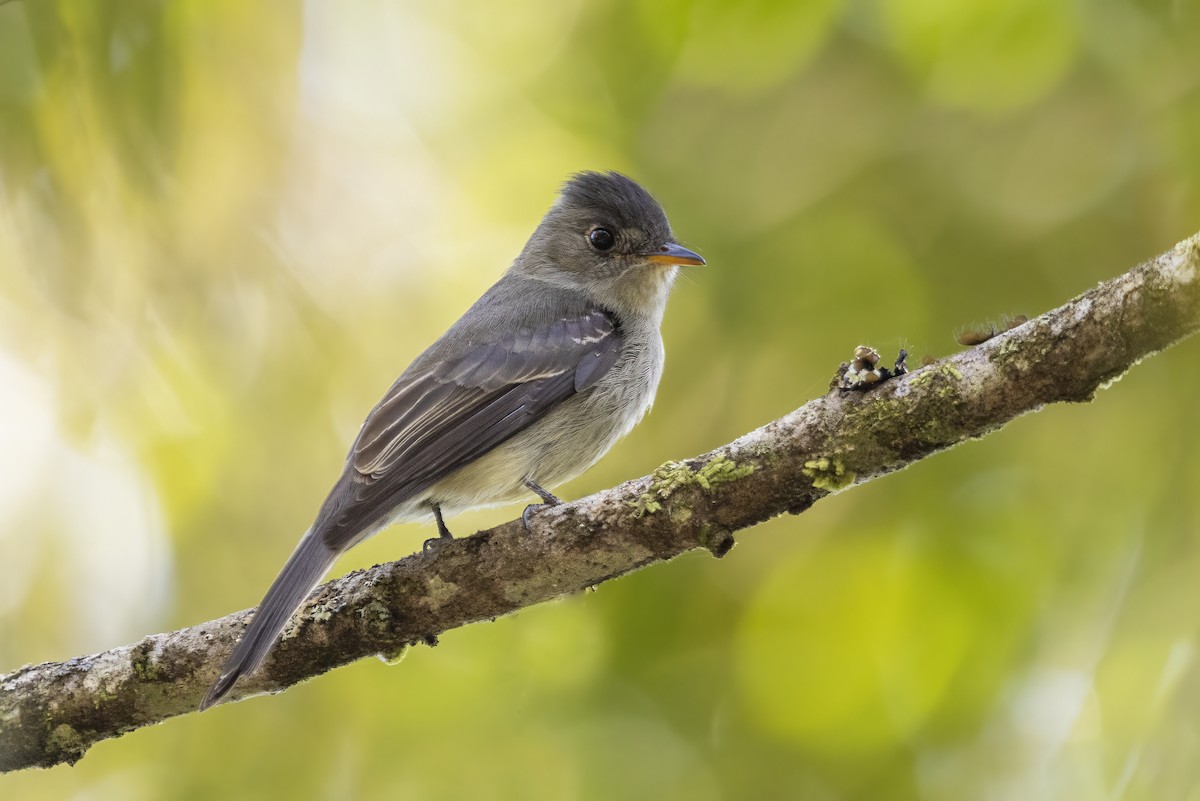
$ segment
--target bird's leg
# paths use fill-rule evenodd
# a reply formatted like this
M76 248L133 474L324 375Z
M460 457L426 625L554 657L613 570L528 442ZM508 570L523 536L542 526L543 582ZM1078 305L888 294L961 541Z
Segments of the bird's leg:
M453 536L446 526L442 513L440 504L435 503L431 504L440 538L453 539Z
M544 503L536 504L531 504L526 507L522 515L522 521L527 531L529 530L529 525L532 515L537 513L545 509L558 505L562 503L561 499L544 489L534 482L530 480L525 480L525 486L540 497Z
M531 480L526 480L524 485L536 494L542 499L544 506L553 506L561 504L562 500L553 494L543 488Z
M440 537L427 539L423 544L422 551L427 551L437 545L453 538L444 521L440 504L436 503L430 503L433 512Z

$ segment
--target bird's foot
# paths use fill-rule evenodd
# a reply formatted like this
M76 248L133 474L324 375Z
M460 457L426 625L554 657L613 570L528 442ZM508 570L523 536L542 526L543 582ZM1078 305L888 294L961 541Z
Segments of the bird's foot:
M533 516L542 511L558 504L539 503L537 504L531 504L527 505L522 514L522 522L526 531L530 531L530 522Z
M522 522L527 532L530 530L530 522L533 516L544 510L561 504L562 500L544 489L532 481L526 481L525 485L542 499L543 503L531 504L526 507L522 514Z
M452 540L453 538L434 537L424 540L422 547L422 552L425 553L435 550Z

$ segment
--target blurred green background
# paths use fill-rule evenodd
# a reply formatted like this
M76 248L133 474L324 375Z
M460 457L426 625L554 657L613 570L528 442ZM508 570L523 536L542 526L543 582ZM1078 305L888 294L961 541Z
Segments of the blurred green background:
M23 0L0 8L0 670L107 648L255 604L330 487L360 421L398 372L502 272L572 171L608 168L634 175L663 201L679 237L710 261L680 280L666 318L667 371L654 411L632 435L562 494L573 498L717 446L823 392L834 369L861 342L937 357L953 350L957 327L1050 308L1200 229L1200 8L1188 0L867 0L488 3ZM1195 424L1200 339L1142 364L1090 405L1052 408L906 471L747 532L723 562L696 554L508 619L451 632L392 668L369 659L283 694L184 717L96 746L79 765L0 777L0 797L15 799L749 799L1199 799L1200 435ZM339 562L337 573L412 553L433 529L412 524L379 536ZM514 517L515 506L452 520L460 533Z

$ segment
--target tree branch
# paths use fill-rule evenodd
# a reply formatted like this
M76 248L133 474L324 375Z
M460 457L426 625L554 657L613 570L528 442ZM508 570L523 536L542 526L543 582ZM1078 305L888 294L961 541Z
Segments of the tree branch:
M262 670L237 684L227 701L277 691L367 655L396 656L413 643L434 644L439 633L566 595L700 547L722 557L734 544L732 533L784 512L801 513L824 496L886 474L963 441L982 436L1018 416L1055 401L1085 401L1141 359L1200 329L1200 237L1199 233L1168 252L994 339L864 392L832 392L721 448L538 515L527 534L517 520L368 571L358 571L320 587L293 621ZM252 613L248 610L95 655L25 667L0 678L0 771L78 761L93 743L194 710Z

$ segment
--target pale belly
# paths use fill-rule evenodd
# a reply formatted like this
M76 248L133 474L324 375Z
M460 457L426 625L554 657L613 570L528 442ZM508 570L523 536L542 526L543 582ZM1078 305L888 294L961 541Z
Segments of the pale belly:
M663 359L661 339L655 334L644 348L629 347L609 372L587 391L568 400L533 425L470 464L434 485L425 496L403 505L391 519L395 521L428 517L431 503L438 503L447 514L474 508L536 498L524 484L527 480L549 489L580 474L600 458L641 419L652 404L661 374Z

